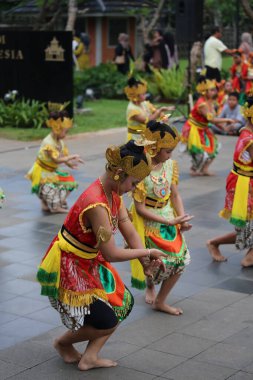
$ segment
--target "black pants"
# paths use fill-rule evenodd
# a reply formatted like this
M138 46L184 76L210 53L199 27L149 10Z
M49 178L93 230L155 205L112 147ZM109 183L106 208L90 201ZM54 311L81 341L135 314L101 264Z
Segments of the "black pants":
M221 80L221 74L219 69L217 68L213 68L208 66L204 66L206 67L206 76L205 74L206 79L210 79L211 80L215 79L218 82L222 81Z
M85 319L84 323L93 327L97 329L103 330L115 328L118 323L118 320L112 308L109 307L105 302L98 300L96 301L90 305L90 314L86 316L85 315Z

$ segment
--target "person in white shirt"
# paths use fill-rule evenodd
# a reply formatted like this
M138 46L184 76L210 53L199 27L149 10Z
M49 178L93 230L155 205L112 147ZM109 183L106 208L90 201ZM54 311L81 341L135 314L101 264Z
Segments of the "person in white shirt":
M220 73L222 66L222 53L232 54L236 51L233 49L228 49L226 45L221 41L222 34L220 28L216 26L212 29L212 34L206 41L204 45L204 59L206 71L206 78L211 80L215 79L217 82L221 82L221 73Z

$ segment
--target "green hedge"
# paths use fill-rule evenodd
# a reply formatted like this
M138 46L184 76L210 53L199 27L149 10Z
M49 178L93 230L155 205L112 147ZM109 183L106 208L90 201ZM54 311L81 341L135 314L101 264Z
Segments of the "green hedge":
M6 103L4 100L0 99L0 128L8 127L21 128L41 128L45 122L48 116L48 112L44 103L34 100L27 100L23 99L19 100L15 100L10 103Z
M109 63L101 63L100 65L93 67L87 69L83 71L76 71L74 74L74 92L75 96L79 95L84 94L86 89L90 88L96 91L95 93L104 98L118 98L124 96L124 88L127 82L127 77L119 72L118 73L116 65Z

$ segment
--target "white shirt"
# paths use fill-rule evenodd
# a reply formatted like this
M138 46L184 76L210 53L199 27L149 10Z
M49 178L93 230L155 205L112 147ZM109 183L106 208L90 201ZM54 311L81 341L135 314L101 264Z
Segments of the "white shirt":
M204 45L204 51L205 65L214 68L221 70L222 64L222 55L221 53L227 49L228 49L226 45L224 45L222 41L217 38L213 36L210 36L206 41Z

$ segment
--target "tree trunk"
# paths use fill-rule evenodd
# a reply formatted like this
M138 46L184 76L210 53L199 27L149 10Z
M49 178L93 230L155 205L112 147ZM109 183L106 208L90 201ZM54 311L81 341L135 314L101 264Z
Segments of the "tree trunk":
M158 19L159 19L161 11L164 5L165 1L166 0L160 0L156 9L154 13L151 14L151 20L147 19L143 14L141 17L140 27L141 29L144 42L145 43L149 42L148 41L148 36L149 34L155 26Z
M253 11L250 5L249 0L241 0L242 7L246 15L252 20L253 20ZM240 0L236 0L238 1Z
M74 31L75 23L77 15L78 7L77 9L77 4L76 0L69 0L68 3L68 17L66 26L65 30L68 31Z

